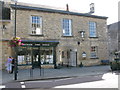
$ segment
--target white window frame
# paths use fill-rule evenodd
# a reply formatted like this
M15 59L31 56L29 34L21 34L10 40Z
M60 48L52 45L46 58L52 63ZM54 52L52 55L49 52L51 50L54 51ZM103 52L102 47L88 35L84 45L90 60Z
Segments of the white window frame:
M70 19L63 19L62 23L63 35L64 36L72 36L72 20Z
M89 24L89 36L92 37L97 37L97 26L96 22L90 21Z
M42 17L37 15L31 15L31 34L34 35L42 35L43 34L42 29Z

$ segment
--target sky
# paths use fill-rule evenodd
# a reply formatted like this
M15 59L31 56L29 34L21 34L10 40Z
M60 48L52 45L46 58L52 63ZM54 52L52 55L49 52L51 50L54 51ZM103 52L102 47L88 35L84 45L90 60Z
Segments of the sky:
M95 13L92 15L104 16L108 17L107 22L108 25L114 23L118 21L118 3L120 0L18 0L18 2L30 3L34 4L38 4L43 5L50 6L58 8L65 8L67 3L69 6L69 10L72 11L78 12L81 13L88 13L90 10L90 3L94 3L95 5Z

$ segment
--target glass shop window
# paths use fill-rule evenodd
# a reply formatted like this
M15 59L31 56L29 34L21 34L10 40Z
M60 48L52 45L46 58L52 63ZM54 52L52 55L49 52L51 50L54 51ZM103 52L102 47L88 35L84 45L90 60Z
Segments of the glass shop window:
M18 61L18 65L28 65L32 64L32 57L31 53L32 49L31 47L19 47L18 52L18 56L17 57Z

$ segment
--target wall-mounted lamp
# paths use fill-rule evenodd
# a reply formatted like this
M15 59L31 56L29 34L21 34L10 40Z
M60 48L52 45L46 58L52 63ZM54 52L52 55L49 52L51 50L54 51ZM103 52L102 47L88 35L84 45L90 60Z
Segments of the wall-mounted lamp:
M6 25L2 25L2 30L6 30L7 29Z
M83 39L85 36L85 31L81 31L77 32L81 34L80 35Z

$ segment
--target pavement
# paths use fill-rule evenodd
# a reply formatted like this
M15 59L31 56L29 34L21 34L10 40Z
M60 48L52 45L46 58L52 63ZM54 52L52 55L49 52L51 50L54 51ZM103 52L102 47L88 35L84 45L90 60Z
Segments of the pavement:
M19 81L39 80L54 79L60 78L75 77L85 76L94 75L102 75L109 72L112 73L109 65L102 65L100 66L83 67L65 67L58 69L45 69L41 68L43 69L36 68L32 70L33 69L20 69L18 70L17 79L16 81L14 79L14 73L12 74L8 74L6 70L1 70L0 73L2 72L2 78L0 78L1 79L0 81L2 81L2 84Z

